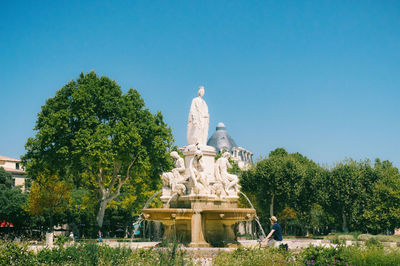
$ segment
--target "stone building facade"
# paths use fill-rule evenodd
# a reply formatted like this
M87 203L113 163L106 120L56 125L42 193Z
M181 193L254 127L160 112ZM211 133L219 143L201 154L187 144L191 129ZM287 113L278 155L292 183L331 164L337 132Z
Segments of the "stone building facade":
M0 167L3 167L5 171L11 173L14 184L13 183L14 187L19 186L20 186L22 191L25 191L25 186L26 174L21 164L21 160L16 159L0 155Z

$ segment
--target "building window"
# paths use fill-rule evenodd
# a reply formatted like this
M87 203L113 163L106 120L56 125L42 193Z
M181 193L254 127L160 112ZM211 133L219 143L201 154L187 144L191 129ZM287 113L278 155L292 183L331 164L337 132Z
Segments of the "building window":
M16 163L16 170L19 170L20 168L19 163Z

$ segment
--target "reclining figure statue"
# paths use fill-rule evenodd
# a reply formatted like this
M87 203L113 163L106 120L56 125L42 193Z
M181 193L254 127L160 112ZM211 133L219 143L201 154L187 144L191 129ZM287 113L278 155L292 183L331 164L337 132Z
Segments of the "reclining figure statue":
M237 176L238 175L230 174L228 172L228 168L232 168L231 164L229 163L228 159L230 156L229 152L224 152L220 158L216 161L215 168L215 174L216 180L221 182L223 184L226 194L232 196L236 196L239 191L241 186L238 184L239 180Z

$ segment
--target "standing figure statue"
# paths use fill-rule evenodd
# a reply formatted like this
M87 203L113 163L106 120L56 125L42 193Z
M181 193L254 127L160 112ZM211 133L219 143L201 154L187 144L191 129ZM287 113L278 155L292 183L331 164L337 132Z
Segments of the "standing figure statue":
M208 135L209 123L209 118L208 107L206 103L203 98L205 91L203 86L200 86L198 90L198 97L194 98L192 102L189 114L187 128L187 139L189 145L193 144L194 145L198 144L202 145L206 145Z
M236 195L239 191L241 186L238 184L239 180L237 176L232 174L228 174L228 168L232 168L231 164L229 163L228 159L230 156L229 152L224 152L220 158L216 161L215 168L215 173L216 179L222 183L227 194L232 196Z
M202 158L203 154L201 150L197 150L194 155L190 162L189 167L190 172L193 183L193 192L196 194L209 194L210 192L207 177L204 171L204 163Z
M161 175L161 177L163 181L163 186L170 189L172 193L173 194L177 193L178 195L182 195L186 192L186 188L184 184L183 183L185 180L184 175L185 171L185 167L184 160L179 155L176 151L174 151L170 153L171 157L174 159L175 163L175 168L172 169L171 172L166 172Z

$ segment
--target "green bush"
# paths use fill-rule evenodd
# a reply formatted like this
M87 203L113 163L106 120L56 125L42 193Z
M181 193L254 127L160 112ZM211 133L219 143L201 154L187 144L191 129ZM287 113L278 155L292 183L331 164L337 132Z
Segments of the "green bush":
M348 264L355 265L388 265L388 266L395 265L400 265L400 254L399 250L388 249L384 249L378 246L366 247L366 248L351 246L343 250L343 256Z
M214 265L250 265L248 266L257 265L286 265L294 262L294 258L291 252L283 250L267 248L263 249L251 248L239 248L232 252L223 252L218 255L214 261Z
M366 234L362 234L358 236L358 240L363 241L367 241L371 238L375 238L381 242L400 242L400 236L398 235L376 235Z
M62 246L69 241L69 238L67 236L61 235L57 237L56 240L56 245L61 246Z
M0 241L0 265L31 265L35 264L36 260L35 254L31 251L29 251L27 246L26 244L22 245L18 245L17 243L13 242L4 242Z
M345 261L342 253L343 253L344 246L332 247L327 248L320 246L314 246L310 245L308 248L302 249L298 256L299 256L298 261L306 265L342 265Z
M100 245L94 242L74 245L65 247L44 248L36 253L29 251L27 245L10 242L0 242L0 265L98 265L141 265L145 266L164 265L194 265L195 255L189 255L181 248L181 244L177 242L172 242L160 247L133 250L121 247L113 248L106 245ZM372 245L346 247L341 245L337 247L325 248L321 246L310 246L297 252L288 251L276 248L239 248L232 252L214 253L213 265L336 265L400 265L400 250L385 248L376 243ZM200 255L197 259L203 259Z
M344 244L346 240L350 240L353 241L357 239L358 234L356 231L355 233L349 234L330 234L324 237L324 239L329 240L331 243L336 244Z
M367 247L382 247L382 243L375 237L371 237L373 238L369 238L366 242L367 243L365 243Z

